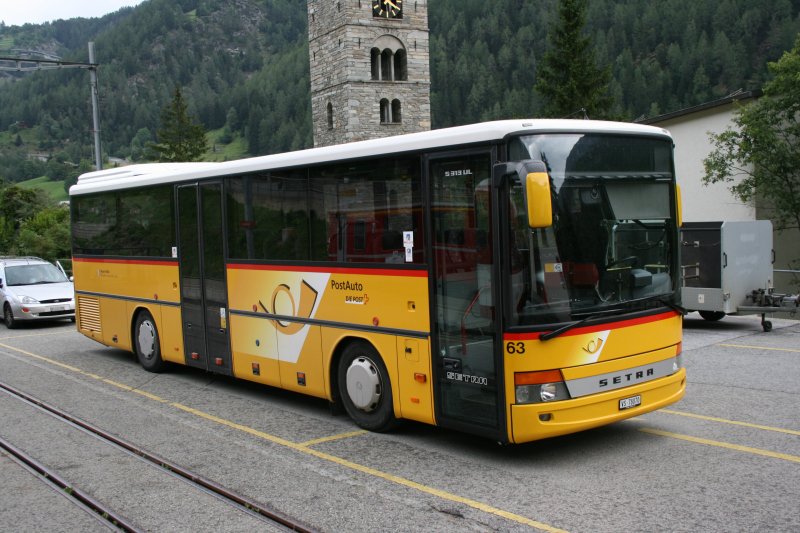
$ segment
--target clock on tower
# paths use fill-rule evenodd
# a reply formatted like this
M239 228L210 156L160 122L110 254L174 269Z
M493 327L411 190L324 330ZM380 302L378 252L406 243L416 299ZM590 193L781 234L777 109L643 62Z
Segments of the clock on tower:
M402 18L402 0L372 0L373 16L390 19L398 19Z

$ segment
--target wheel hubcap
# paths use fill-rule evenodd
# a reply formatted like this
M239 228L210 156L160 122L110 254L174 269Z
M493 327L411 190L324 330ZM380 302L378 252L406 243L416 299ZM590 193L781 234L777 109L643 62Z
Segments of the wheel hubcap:
M154 352L155 330L153 326L148 320L139 325L138 340L139 353L146 359L152 359Z
M354 360L347 370L346 377L346 386L348 395L353 404L359 409L366 412L371 412L377 407L381 397L382 389L380 374L375 364L369 359L365 357L359 357Z

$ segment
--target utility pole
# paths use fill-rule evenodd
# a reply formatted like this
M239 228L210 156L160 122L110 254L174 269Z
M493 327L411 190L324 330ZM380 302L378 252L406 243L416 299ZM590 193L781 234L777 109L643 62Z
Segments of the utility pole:
M90 74L91 96L93 120L94 147L96 166L96 170L102 170L102 158L100 138L99 109L97 83L97 69L99 65L95 62L94 53L94 43L89 41L89 63L65 62L56 57L33 51L22 51L26 55L37 55L47 57L46 59L0 57L0 71L13 71L22 72L69 68L89 69Z
M88 48L89 54L91 95L93 118L93 128L96 166L96 170L102 170L102 157L100 141L100 134L99 111L97 83L97 65L95 58L94 42L88 42Z

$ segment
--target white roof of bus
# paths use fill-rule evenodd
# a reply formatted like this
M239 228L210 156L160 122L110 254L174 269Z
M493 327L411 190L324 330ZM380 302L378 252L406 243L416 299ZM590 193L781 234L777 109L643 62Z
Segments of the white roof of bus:
M124 188L136 187L228 175L378 156L384 154L426 150L500 140L513 133L562 132L595 132L664 135L669 136L669 132L661 128L630 123L559 119L533 119L529 120L508 120L489 122L324 147L217 163L159 163L139 164L87 173L80 176L76 185L70 187L70 196Z

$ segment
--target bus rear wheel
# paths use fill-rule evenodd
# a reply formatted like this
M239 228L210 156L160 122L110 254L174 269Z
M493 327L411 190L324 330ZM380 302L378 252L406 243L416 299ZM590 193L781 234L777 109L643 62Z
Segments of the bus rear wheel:
M360 341L349 344L344 350L339 363L337 375L339 392L346 411L358 426L369 431L382 432L392 429L397 423L394 412L391 386L387 370L378 352L368 343Z
M157 373L163 371L166 365L161 357L159 336L155 322L151 314L147 311L143 311L138 314L134 329L134 348L139 362L146 371Z

